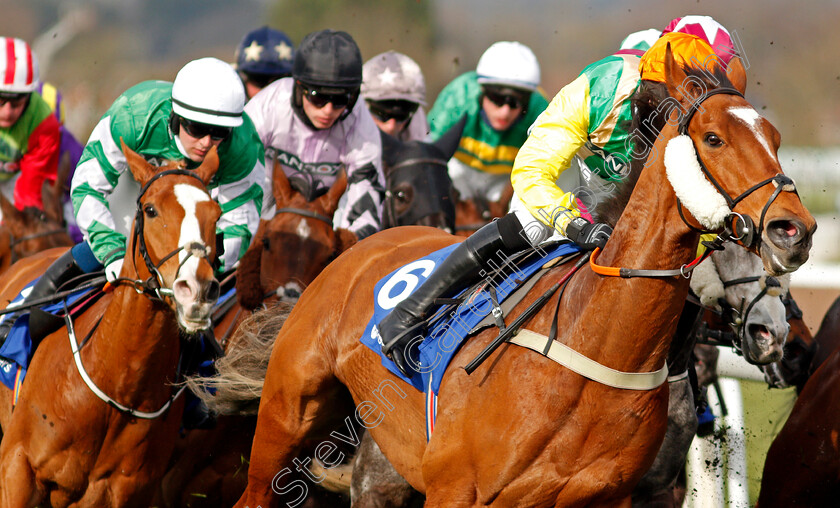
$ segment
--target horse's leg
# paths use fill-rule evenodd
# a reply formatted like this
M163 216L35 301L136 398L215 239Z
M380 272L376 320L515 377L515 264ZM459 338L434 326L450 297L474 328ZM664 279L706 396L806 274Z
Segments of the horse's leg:
M277 506L282 499L303 501L316 479L311 474L312 461L307 455L298 456L305 437L313 429L316 422L320 425L327 424L337 416L335 399L343 389L333 374L332 365L321 347L314 347L311 342L312 330L306 328L307 320L287 322L273 348L262 394L248 472L248 486L236 507Z
M28 459L27 455L21 446L13 446L10 450L4 449L0 459L0 507L5 508L30 507L35 506L42 502L45 492L37 487L34 473Z
M354 458L351 491L352 508L393 508L423 506L424 496L415 490L411 486L393 467L369 433L365 432L361 440L361 444Z
M674 499L672 490L677 477L685 462L685 458L697 429L697 421L690 379L686 378L669 384L670 389L667 430L662 444L652 466L640 481L633 492L633 505L641 507L674 507Z

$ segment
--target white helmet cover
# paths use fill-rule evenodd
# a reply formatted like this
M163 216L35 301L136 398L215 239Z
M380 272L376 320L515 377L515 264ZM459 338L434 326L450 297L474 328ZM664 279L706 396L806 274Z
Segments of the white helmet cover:
M0 37L0 71L2 78L0 82L0 92L27 93L34 91L39 81L39 69L37 60L28 43L18 38Z
M394 51L389 51L375 56L366 62L363 67L363 79L361 87L361 94L367 99L376 101L391 100L404 100L426 106L425 96L426 90L423 74L418 64L408 56Z
M532 91L536 90L541 80L540 67L536 57L530 48L518 42L500 41L491 45L483 54L479 60L476 70L478 77L478 82L482 84L498 84Z
M661 31L653 28L645 30L639 31L629 34L620 44L620 50L637 50L646 51L658 40L661 35Z
M175 114L196 122L226 127L235 127L242 124L242 114L245 102L245 94L241 79L231 65L216 58L206 57L189 62L177 73L172 89L172 107Z

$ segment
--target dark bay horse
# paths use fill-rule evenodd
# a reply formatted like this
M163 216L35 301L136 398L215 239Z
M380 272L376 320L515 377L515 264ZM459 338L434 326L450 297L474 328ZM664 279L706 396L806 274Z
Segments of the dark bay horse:
M789 417L769 448L765 462L757 506L764 508L771 507L806 507L835 505L840 494L840 444L837 439L840 434L840 401L837 396L840 391L840 297L828 310L814 339L819 346L811 366L816 369L804 385Z
M55 182L45 181L42 188L43 211L32 206L20 211L0 193L0 201L3 220L0 226L0 274L10 266L18 260L44 250L57 247L69 247L74 243L64 225L64 214L62 204L62 198L66 181L70 172L69 159L65 158L59 168Z
M278 506L279 494L296 494L292 468L305 464L297 455L306 438L345 430L345 414L364 422L388 459L413 487L426 495L426 506L524 505L529 506L629 506L632 488L651 465L665 430L668 392L666 383L649 390L620 390L585 378L529 350L509 345L500 348L469 377L462 368L496 336L492 330L482 331L461 347L441 384L435 433L425 442L424 397L413 389L401 390L371 351L358 342L374 309L371 297L375 283L409 261L459 241L454 237L431 228L394 228L369 237L331 263L305 291L276 337L263 390L249 470L248 488L236 506ZM704 181L707 199L731 204L740 217L749 217L757 226L751 248L761 253L767 272L776 275L794 270L807 260L815 223L782 172L777 155L779 133L734 90L716 88L709 79L702 82L711 92L700 92L667 51L665 67L668 90L675 103L671 120L688 110L681 127L668 124L658 136L644 172L639 172L625 211L603 253L593 253L593 270L583 270L570 280L561 303L558 340L595 362L625 373L660 373L689 287L682 277L618 278L596 266L674 270L693 258L700 234L681 220L676 189L693 225L717 228L730 221L726 205L710 207L710 201L686 200ZM547 291L569 267L561 266L550 271L513 310L511 319ZM529 331L547 336L555 306L548 304L527 323ZM335 461L325 440L319 458ZM715 77L726 84L722 72Z
M73 334L62 328L45 338L34 355L14 409L12 391L0 388L0 422L4 433L0 449L0 507L48 506L148 506L153 484L161 477L174 445L183 410L183 399L173 387L180 353L180 333L194 334L210 325L210 312L220 290L210 262L215 256L216 222L222 212L205 187L217 170L219 161L214 147L196 171L160 170L123 146L132 176L143 186L137 202L137 213L120 279L106 295L73 319ZM55 249L22 260L0 279L0 300L8 301L64 251Z
M403 142L382 132L383 168L385 175L387 188L383 206L383 229L408 225L420 225L434 227L450 232L455 230L456 211L455 213L456 193L448 174L447 161L454 152L455 147L449 147L444 143L429 143L418 141Z

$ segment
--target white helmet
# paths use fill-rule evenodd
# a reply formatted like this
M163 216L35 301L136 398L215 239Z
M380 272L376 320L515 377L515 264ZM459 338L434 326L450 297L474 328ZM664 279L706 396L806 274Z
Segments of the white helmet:
M235 127L242 124L242 114L245 102L244 88L241 80L231 65L216 58L206 57L189 62L177 73L172 89L173 112L181 117L201 123L227 127Z
M493 44L485 51L479 60L476 70L478 77L478 82L482 84L496 84L533 91L537 89L541 78L539 64L536 57L530 48L518 42L501 41Z
M404 100L426 106L425 95L426 89L423 75L419 65L408 56L394 51L389 51L375 56L366 62L363 67L363 80L361 86L361 93L367 99L375 101L394 100Z
M646 51L658 40L661 35L661 31L653 28L645 30L639 31L630 34L621 42L619 50L637 50Z
M21 93L28 93L34 91L39 81L39 69L37 60L28 43L18 38L0 37L0 72L2 76L0 83L0 92Z

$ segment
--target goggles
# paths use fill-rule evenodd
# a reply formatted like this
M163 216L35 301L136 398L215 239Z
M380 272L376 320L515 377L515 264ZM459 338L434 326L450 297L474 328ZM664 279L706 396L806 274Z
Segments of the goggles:
M368 107L372 115L382 122L386 122L393 119L400 123L408 121L417 110L419 106L419 104L403 100L392 100L374 101L368 100Z
M301 86L303 94L312 105L319 109L323 108L329 103L333 104L334 108L343 108L348 106L357 96L357 92L328 92L314 88Z
M509 89L500 89L489 87L484 87L484 96L498 107L508 106L512 109L520 109L525 107L528 103L530 99L530 92L520 92Z
M7 103L11 103L13 107L18 107L22 105L29 97L30 93L0 92L0 107L5 106Z
M181 117L180 118L180 124L188 135L197 139L201 139L209 135L212 141L220 141L226 139L232 132L232 127L225 127L197 122Z

